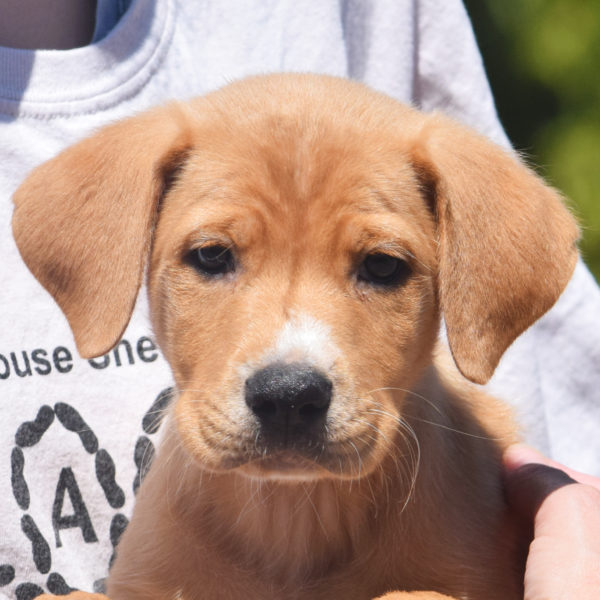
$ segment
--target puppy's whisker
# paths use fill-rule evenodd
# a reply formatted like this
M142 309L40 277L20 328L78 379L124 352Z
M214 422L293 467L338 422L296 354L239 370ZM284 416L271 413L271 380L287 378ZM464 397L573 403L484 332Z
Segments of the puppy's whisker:
M319 525L324 535L328 543L329 541L329 536L327 531L322 520L318 510L313 501L310 493L307 489L304 483L302 485L306 498L310 504L312 508Z
M167 406L166 408L158 409L151 411L146 412L144 416L155 415L163 415L167 413L168 413L169 409Z
M357 463L358 469L357 479L361 479L362 459L360 452L352 440L348 440L349 444L352 446L356 453L358 459Z
M439 423L411 415L411 420L417 421L423 423L444 429L462 435L478 439L493 441L502 441L506 438L481 435L476 434L457 429L441 423ZM382 409L377 409L369 407L367 411L372 413L381 414L397 421L402 420L400 417ZM420 397L429 403L433 406L432 402L423 397Z
M483 440L500 442L508 438L480 435L464 431L442 424L430 421L420 418L412 416L412 419L419 422L427 424L444 429L451 432L470 437Z
M370 477L365 477L370 492L372 503L372 504L375 508L375 511L374 516L377 517L378 511L378 505L377 498L372 486ZM377 441L371 435L366 436L374 441ZM359 441L363 441L362 436L359 438Z
M387 443L391 443L390 442L383 432L381 431L382 430L365 419L357 418L356 421L372 429L378 434L384 438Z
M243 520L247 513L251 510L253 505L255 505L255 501L258 496L261 501L261 503L265 503L265 498L260 498L262 483L259 479L258 481L251 480L250 483L251 493L250 495L240 510L239 514L234 524L234 527L237 527ZM252 490L253 486L256 489Z
M385 440L387 447L391 450L400 451L400 447L398 443L390 440L380 429L371 423L363 419L357 419L357 421L371 428ZM397 469L399 468L396 452L389 453L393 459L396 465ZM371 440L377 445L378 439L369 434L365 434L366 437Z
M138 485L142 485L141 484L144 478L147 473L149 468L155 457L155 451L154 446L149 442L145 447L139 465Z
M416 454L414 457L413 475L412 476L408 494L406 499L402 507L401 512L404 512L414 494L418 473L420 468L421 454L421 450L419 441L415 431L409 424L402 420L402 425L404 426L404 430L409 434L414 441L416 450Z
M400 432L404 432L413 440L413 444L407 444L408 453L410 453L412 465L409 477L410 481L407 496L401 510L404 511L410 500L413 496L420 467L421 453L420 444L416 433L410 424L400 416L391 413L380 408L367 407L367 412L373 414L378 414L390 418L397 424ZM394 461L398 470L399 464L397 461L400 455L396 453ZM395 443L393 447L398 448ZM371 398L375 404L376 401Z
M396 387L382 387L371 390L371 391L367 393L371 394L382 391L398 391L415 397L425 402L435 410L441 415L443 414L439 407L435 403L424 396L412 390L404 388Z

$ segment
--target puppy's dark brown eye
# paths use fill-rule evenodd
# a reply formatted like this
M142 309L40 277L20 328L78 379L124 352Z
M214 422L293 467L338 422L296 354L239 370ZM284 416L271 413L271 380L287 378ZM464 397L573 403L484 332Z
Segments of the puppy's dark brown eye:
M358 272L358 276L359 280L372 284L384 286L394 286L402 284L410 274L410 268L407 262L397 257L381 253L374 253L366 256L360 266Z
M198 248L192 251L188 256L190 263L201 273L208 276L216 276L226 274L235 270L235 263L232 251L226 246L217 244L213 245L209 245Z

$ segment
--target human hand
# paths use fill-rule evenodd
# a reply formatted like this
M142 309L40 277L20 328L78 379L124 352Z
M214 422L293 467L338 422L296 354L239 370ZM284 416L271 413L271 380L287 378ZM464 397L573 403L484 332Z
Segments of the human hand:
M530 546L526 565L524 600L600 600L600 478L579 473L545 457L533 449L519 443L508 448L504 456L507 495L509 503L522 518L533 524L534 538Z

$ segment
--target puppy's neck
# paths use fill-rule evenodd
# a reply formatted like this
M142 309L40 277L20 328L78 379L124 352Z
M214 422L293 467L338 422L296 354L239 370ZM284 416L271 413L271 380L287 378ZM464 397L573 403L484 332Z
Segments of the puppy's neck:
M207 496L214 493L218 501L212 508L221 529L222 540L231 545L230 550L239 552L239 560L246 563L250 556L253 563L249 566L277 579L288 580L312 580L332 571L339 565L352 560L371 523L372 499L363 484L326 480L311 482L263 481L254 480L238 475L228 475L210 480L206 489Z
M162 457L170 457L167 463L184 465L186 474L183 478L166 464L169 492L163 495L170 521L181 521L181 526L188 530L193 522L194 535L199 535L212 546L212 550L242 570L263 573L265 577L282 585L306 583L334 573L337 568L359 559L377 538L377 531L386 524L385 503L381 502L382 497L394 498L397 491L390 488L398 484L382 469L358 481L326 479L311 481L267 480L253 479L235 472L225 473L211 473L192 463L177 439L177 435L168 433L148 479L161 479Z

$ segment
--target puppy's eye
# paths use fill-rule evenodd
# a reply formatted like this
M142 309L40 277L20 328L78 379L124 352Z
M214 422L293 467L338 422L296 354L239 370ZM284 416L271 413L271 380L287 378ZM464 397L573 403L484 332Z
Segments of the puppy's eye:
M397 257L381 253L374 253L366 256L360 266L358 272L358 276L359 280L378 285L387 286L394 286L403 283L410 274L410 268L407 262Z
M190 261L194 267L204 275L213 276L221 275L235 271L235 263L233 253L228 247L217 244L200 247L192 251L189 256Z

